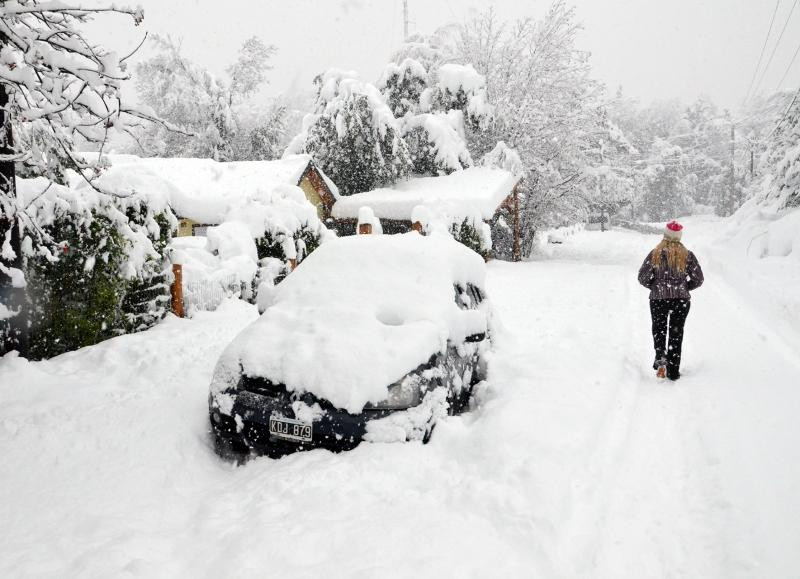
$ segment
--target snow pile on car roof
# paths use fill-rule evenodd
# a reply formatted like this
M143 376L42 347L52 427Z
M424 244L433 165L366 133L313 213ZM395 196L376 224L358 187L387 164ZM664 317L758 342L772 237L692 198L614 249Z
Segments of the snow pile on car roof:
M452 216L463 217L478 212L483 220L491 220L497 209L510 194L520 178L508 171L489 167L472 167L443 176L413 178L400 182L391 188L381 188L366 192L342 197L335 203L332 213L333 217L340 219L355 218L360 208L365 206L370 207L378 218L401 220L409 220L412 212L416 206L420 205L428 207L437 214L444 212Z
M456 304L454 285L472 284L484 291L485 264L480 256L445 235L420 236L416 233L390 236L358 236L335 239L323 245L303 262L294 273L276 288L272 304L263 315L232 342L220 359L212 390L219 392L234 385L240 372L285 384L291 391L308 391L350 412L360 412L367 402L379 402L387 397L387 387L447 347L448 340L458 344L470 335L487 331L487 305L478 310L463 310Z

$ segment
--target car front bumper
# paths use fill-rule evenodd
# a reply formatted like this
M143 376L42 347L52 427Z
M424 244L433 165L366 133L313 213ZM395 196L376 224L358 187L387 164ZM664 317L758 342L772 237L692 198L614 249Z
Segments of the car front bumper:
M222 413L212 399L210 406L210 421L213 432L218 441L243 450L251 450L261 454L282 455L294 452L322 448L334 451L348 450L357 446L363 439L370 421L382 418L393 412L389 410L366 410L359 414L351 414L339 409L329 408L321 410L312 420L304 420L295 414L295 406L290 399L269 397L246 391L227 394L233 397L233 408L229 414ZM312 437L310 441L295 441L279 437L270 432L270 420L273 416L312 424Z

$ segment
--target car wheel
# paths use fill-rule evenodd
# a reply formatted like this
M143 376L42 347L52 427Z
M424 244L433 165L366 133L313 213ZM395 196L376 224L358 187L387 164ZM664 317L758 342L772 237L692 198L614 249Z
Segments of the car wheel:
M454 416L460 414L462 410L461 397L461 393L457 394L450 390L447 397L447 416Z
M423 444L427 444L430 442L432 435L434 429L435 429L436 424L435 422L431 424L430 424L426 430L423 437L422 442Z
M227 438L212 430L212 435L214 450L217 455L226 460L230 460L239 463L244 462L249 455L250 449L247 445L240 440Z

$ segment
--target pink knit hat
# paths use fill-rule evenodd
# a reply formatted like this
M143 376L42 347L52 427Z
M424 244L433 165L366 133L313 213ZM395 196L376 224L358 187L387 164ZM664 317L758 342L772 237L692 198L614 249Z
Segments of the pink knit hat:
M673 220L666 224L664 231L664 238L672 240L680 240L682 235L683 226L677 221Z

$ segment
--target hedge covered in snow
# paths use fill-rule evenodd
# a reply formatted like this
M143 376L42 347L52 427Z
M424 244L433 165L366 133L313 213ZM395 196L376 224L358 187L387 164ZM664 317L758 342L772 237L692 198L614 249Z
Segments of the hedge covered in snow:
M23 229L22 248L24 256L24 301L15 311L29 326L29 357L46 358L101 341L115 335L143 330L151 326L166 314L169 304L169 287L164 253L176 221L165 199L132 191L102 193L85 183L72 187L59 185L42 178L17 180L17 196ZM5 331L10 318L0 321L0 333ZM3 252L11 252L10 243L7 238L3 244Z

